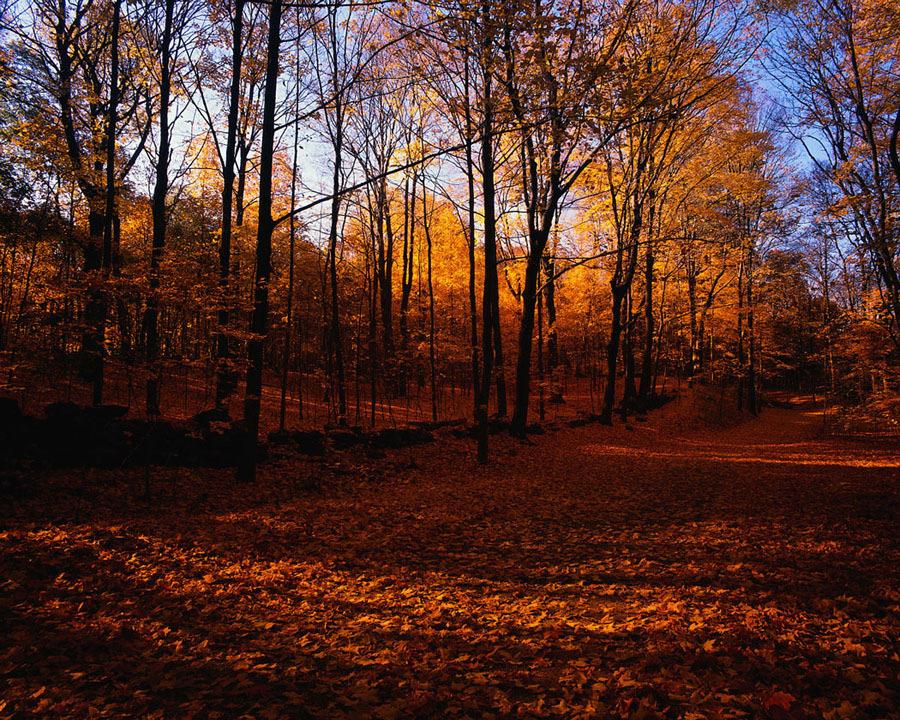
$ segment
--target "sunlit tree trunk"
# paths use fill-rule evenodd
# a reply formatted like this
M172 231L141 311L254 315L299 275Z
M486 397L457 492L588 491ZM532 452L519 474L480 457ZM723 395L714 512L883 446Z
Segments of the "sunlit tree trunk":
M626 414L628 409L632 406L637 395L635 372L634 333L636 315L633 310L633 284L630 284L626 294L624 314L623 341L623 346L622 350L624 371L624 394L621 413Z
M435 315L435 304L433 280L432 247L432 240L427 203L427 189L423 172L422 179L422 196L423 228L426 240L427 254L427 288L429 299L428 311L429 333L429 355L431 398L431 409L432 421L436 422L438 417L437 377L436 364Z
M639 389L638 394L641 401L646 406L652 394L653 353L655 338L655 327L653 306L654 292L654 268L655 264L654 241L656 203L655 194L651 191L648 195L649 202L647 243L645 251L644 278L645 295L643 308L644 312L644 340Z
M746 384L746 365L744 335L744 306L745 264L743 256L740 262L738 273L737 294L738 301L737 316L737 333L738 349L737 353L738 375L737 404L739 411L742 411L744 406L744 396Z
M747 384L748 406L751 413L756 416L759 412L757 378L757 339L755 335L754 320L754 301L753 296L754 250L752 246L748 249L746 280L747 312L747 331L749 347L747 377Z

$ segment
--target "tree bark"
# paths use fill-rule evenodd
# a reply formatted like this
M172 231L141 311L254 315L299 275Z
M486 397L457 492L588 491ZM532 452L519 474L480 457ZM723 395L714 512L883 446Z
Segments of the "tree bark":
M523 303L518 340L518 352L516 370L516 384L515 407L510 429L512 434L518 437L525 437L530 389L531 359L535 319L535 306L537 298L537 288L543 252L548 237L538 235L535 242L530 242L530 250L526 266L525 279L522 296Z
M331 40L331 56L334 103L334 133L332 137L332 147L334 154L327 265L329 270L330 292L329 338L334 360L334 371L336 376L338 400L337 423L341 426L347 425L347 410L346 381L340 315L340 296L336 264L337 258L338 227L341 209L341 198L340 194L342 183L344 132L344 114L343 95L338 86L337 30L335 13L330 12L329 16Z
M494 355L494 307L493 299L497 293L497 261L493 139L493 112L492 81L490 67L491 35L486 26L490 11L489 0L482 0L482 20L484 37L482 43L482 65L485 69L483 87L483 116L481 150L484 231L484 275L482 301L482 370L477 407L478 441L478 461L483 464L488 460L488 411Z
M465 58L464 71L464 87L465 99L464 104L466 140L465 151L465 160L468 200L467 216L468 222L467 233L468 279L469 317L471 352L471 363L473 398L473 417L477 422L479 396L479 363L476 282L475 240L475 198L474 183L473 132L469 91L470 87L469 64L469 55L467 51Z
M615 401L617 363L622 326L622 307L627 287L612 285L612 314L610 334L607 344L607 379L604 392L604 398L599 421L604 424L612 425L612 414Z
M438 418L436 357L435 332L435 303L433 281L432 248L432 240L427 205L427 190L423 173L422 180L422 194L423 226L427 247L427 287L429 298L428 314L429 320L429 355L431 398L431 411L432 421L436 422Z
M652 395L653 354L655 338L655 328L653 308L654 286L654 271L655 259L653 238L654 232L655 198L651 193L648 221L648 235L645 253L644 280L645 289L644 306L644 342L639 389L638 393L640 401L646 406Z
M269 291L268 287L271 270L271 257L274 222L272 215L272 181L275 146L275 115L277 98L282 0L271 0L269 16L266 73L264 96L258 207L259 212L256 251L256 267L254 287L254 304L250 328L251 338L248 343L248 364L244 404L245 444L237 469L237 479L247 482L255 481L257 446L261 403L263 372L263 346L268 329Z
M228 398L234 390L234 374L229 364L231 355L228 336L229 314L229 283L231 256L232 223L234 196L236 150L240 97L240 88L242 65L243 15L245 0L235 0L234 16L232 20L232 59L225 155L223 167L223 185L221 197L222 210L219 252L219 282L221 306L217 314L218 331L217 338L217 373L215 397L216 407L226 408Z
M160 413L159 387L160 379L160 370L158 366L159 346L159 330L158 325L159 303L160 267L165 245L167 226L167 214L166 199L168 188L168 176L170 145L169 106L171 91L171 50L173 30L175 0L165 0L165 13L161 52L160 108L159 123L160 132L154 189L152 201L153 234L150 264L149 293L145 315L146 343L146 357L149 375L146 388L146 409L148 417L158 417Z

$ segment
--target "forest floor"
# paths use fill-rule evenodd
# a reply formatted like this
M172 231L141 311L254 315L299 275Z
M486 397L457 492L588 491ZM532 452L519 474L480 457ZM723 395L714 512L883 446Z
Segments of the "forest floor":
M674 718L886 718L899 716L900 546L897 539L900 447L820 438L821 416L809 408L767 408L759 419L717 428L691 422L683 401L675 401L639 424L564 428L521 442L495 435L490 465L476 466L471 441L444 436L434 445L391 452L379 461L349 450L312 460L283 455L264 465L256 486L237 486L227 471L160 469L150 473L151 499L143 499L143 470L56 472L36 479L29 497L2 502L0 527L0 717L439 718L449 717Z

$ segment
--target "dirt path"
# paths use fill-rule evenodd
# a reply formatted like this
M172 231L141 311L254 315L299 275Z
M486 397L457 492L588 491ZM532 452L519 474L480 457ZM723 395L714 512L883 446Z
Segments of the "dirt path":
M225 474L162 471L153 478L157 499L151 507L132 499L139 478L124 472L45 479L31 499L0 514L0 627L0 687L6 704L0 715L212 717L433 718L453 717L814 718L885 718L897 715L899 549L896 538L900 453L897 449L817 439L820 418L811 411L768 409L761 419L720 431L691 426L691 413L675 405L631 426L569 428L537 437L528 445L497 437L489 467L475 466L470 442L448 438L431 448L400 451L379 462L341 453L316 463L288 459L268 465L257 488L236 487Z

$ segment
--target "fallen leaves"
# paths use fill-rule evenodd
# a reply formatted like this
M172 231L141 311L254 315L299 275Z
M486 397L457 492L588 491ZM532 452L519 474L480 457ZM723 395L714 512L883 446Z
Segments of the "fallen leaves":
M789 693L777 690L770 693L763 698L762 703L763 710L771 711L777 709L786 712L790 710L796 700L794 696Z
M303 717L348 718L538 717L714 720L722 718L884 718L896 713L898 558L894 524L847 499L847 487L895 493L889 471L797 463L797 456L819 452L819 441L778 435L794 416L785 411L759 424L710 437L661 440L650 425L630 434L587 427L547 437L486 471L473 467L468 443L415 451L416 468L402 454L378 467L378 484L349 477L322 494L295 493L296 475L323 471L316 460L283 466L250 491L211 471L148 508L121 494L129 479L113 474L83 502L64 483L3 517L0 587L0 672L5 686L0 718L36 713L68 717ZM720 458L741 452L766 452L767 463L724 463ZM596 463L596 434L624 450ZM777 464L779 442L789 444L791 463ZM695 444L701 451L694 462L681 456ZM653 442L655 457L641 455L642 443ZM201 511L193 492L209 498Z

